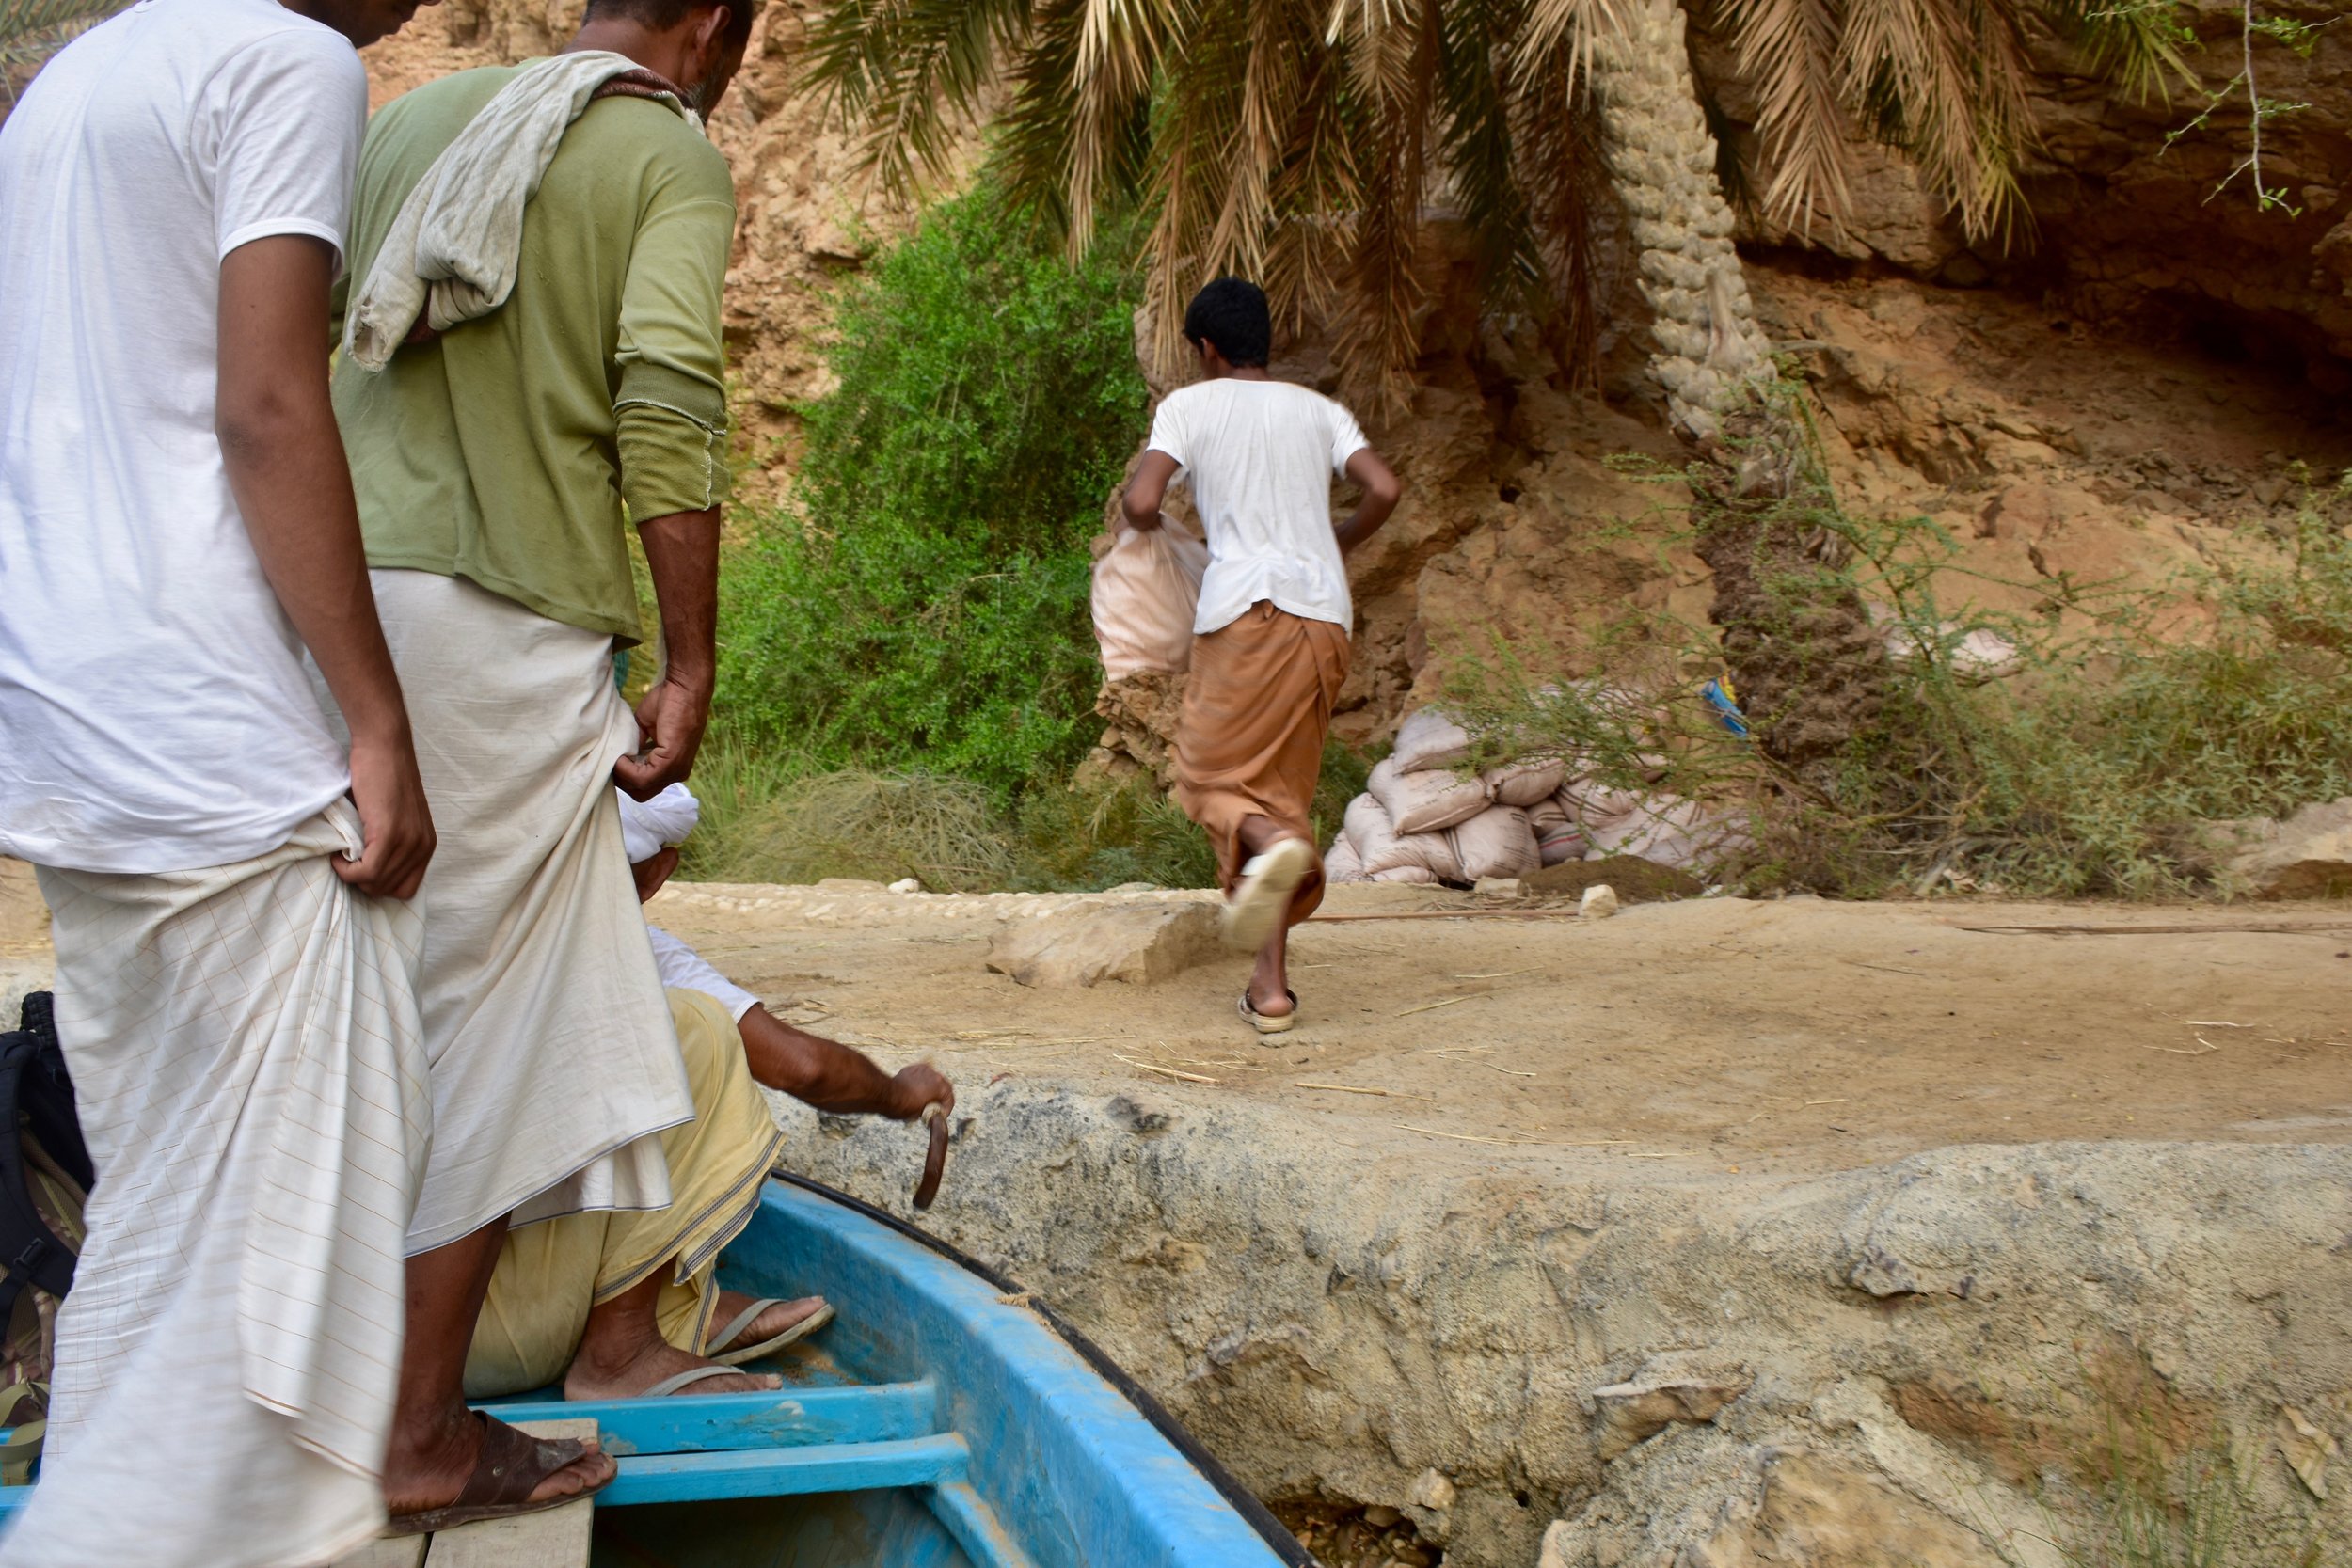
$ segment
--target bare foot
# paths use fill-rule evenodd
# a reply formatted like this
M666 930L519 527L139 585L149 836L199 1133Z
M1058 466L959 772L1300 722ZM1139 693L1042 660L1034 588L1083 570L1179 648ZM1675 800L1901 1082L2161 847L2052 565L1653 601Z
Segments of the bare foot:
M570 1401L639 1398L664 1379L696 1368L716 1365L705 1357L685 1353L656 1335L623 1354L593 1354L585 1344L566 1373L564 1385L564 1398ZM782 1380L772 1375L729 1371L694 1382L679 1392L699 1395L765 1391L779 1387Z
M720 1354L739 1347L752 1346L781 1335L822 1310L826 1305L824 1296L813 1296L777 1303L733 1335L726 1343L707 1346L710 1354ZM742 1292L721 1290L711 1320L714 1332L722 1332L757 1299Z
M424 1433L395 1433L388 1457L383 1486L388 1512L396 1516L453 1505L471 1479L481 1454L486 1428L485 1421L462 1408L453 1418ZM546 1501L591 1491L612 1479L617 1467L614 1459L601 1452L594 1438L588 1438L586 1453L546 1477L531 1495L531 1501Z

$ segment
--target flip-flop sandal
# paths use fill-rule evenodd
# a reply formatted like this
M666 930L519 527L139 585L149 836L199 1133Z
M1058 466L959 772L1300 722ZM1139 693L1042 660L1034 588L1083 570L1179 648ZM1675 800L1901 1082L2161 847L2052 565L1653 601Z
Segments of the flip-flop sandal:
M427 1534L484 1520L518 1517L552 1509L593 1496L611 1482L612 1476L580 1491L534 1501L531 1494L548 1477L592 1451L580 1440L569 1438L536 1438L476 1410L485 1427L483 1445L474 1468L459 1497L451 1505L391 1516L383 1534L389 1537Z
M663 1379L633 1397L643 1399L661 1399L675 1395L694 1384L722 1376L757 1378L760 1374L741 1372L732 1366L713 1364L690 1369Z
M1271 1016L1259 1013L1252 1006L1248 990L1245 989L1238 999L1237 1006L1240 1016L1263 1036L1289 1032L1297 1022L1298 1000L1295 991L1285 990L1294 1009L1286 1015Z
M708 1359L718 1367L733 1367L764 1356L828 1325L835 1318L835 1309L830 1302L777 1335L751 1346L737 1344L737 1338L769 1308L794 1298L761 1298L740 1312L716 1338L716 1343L729 1348L709 1353Z
M1287 911L1295 892L1314 867L1315 851L1303 838L1285 838L1243 864L1241 880L1222 912L1222 934L1227 945L1242 951L1257 951L1267 942Z

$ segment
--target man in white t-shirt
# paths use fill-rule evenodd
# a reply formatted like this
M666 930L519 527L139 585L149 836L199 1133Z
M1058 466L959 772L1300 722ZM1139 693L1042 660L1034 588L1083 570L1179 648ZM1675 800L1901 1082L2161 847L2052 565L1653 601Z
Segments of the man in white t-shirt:
M1228 277L1205 286L1187 308L1184 332L1200 356L1202 380L1169 394L1157 408L1147 450L1122 498L1125 521L1137 529L1156 528L1168 483L1183 469L1209 546L1176 746L1176 800L1216 844L1229 942L1260 955L1238 1010L1263 1035L1295 1025L1298 1002L1286 982L1286 932L1319 906L1325 880L1308 820L1332 711L1348 667L1352 610L1343 558L1385 522L1400 496L1398 482L1343 405L1308 388L1270 378L1271 323L1264 293L1254 284ZM1332 475L1361 487L1359 505L1335 527L1329 511Z
M421 927L409 906L435 845L404 701L375 613L323 352L368 98L356 48L400 26L417 0L143 0L57 53L0 127L0 850L33 862L54 917L57 1023L97 1180L74 1284L58 1317L45 1455L36 1497L0 1543L0 1564L172 1563L197 1568L304 1568L332 1560L374 1534L403 1343L405 1236L431 1132L427 1068L412 985ZM609 1459L517 1438L501 1448L544 1505L610 1476ZM337 743L305 673L307 651L351 726L349 751Z

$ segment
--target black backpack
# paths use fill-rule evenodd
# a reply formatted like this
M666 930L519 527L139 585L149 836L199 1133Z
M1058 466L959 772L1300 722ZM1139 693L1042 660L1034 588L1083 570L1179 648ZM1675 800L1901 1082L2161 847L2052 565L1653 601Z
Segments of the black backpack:
M19 1029L0 1036L0 1324L8 1322L21 1291L28 1283L61 1300L72 1282L78 1240L58 1236L36 1202L27 1170L46 1164L73 1183L82 1197L94 1184L94 1171L78 1125L72 1086L54 1022L52 992L37 991L24 997Z
M52 994L44 990L24 998L21 1027L0 1036L0 1484L22 1485L34 1479L44 1436L57 1310L73 1279L84 1204L95 1174L77 1121L72 1087L54 1024Z

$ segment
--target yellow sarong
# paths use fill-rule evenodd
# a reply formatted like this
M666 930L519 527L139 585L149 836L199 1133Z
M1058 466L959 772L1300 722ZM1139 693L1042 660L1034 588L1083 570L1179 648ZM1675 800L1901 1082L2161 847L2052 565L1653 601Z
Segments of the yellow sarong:
M667 994L696 1113L694 1120L661 1132L674 1203L663 1211L580 1212L516 1229L506 1238L469 1350L464 1377L468 1398L488 1398L543 1387L561 1379L578 1350L591 1307L636 1286L664 1265L672 1271L656 1305L660 1332L673 1345L702 1354L718 1296L714 1267L721 1249L748 1225L784 1139L750 1073L736 1025L716 1000L697 990L671 990Z

